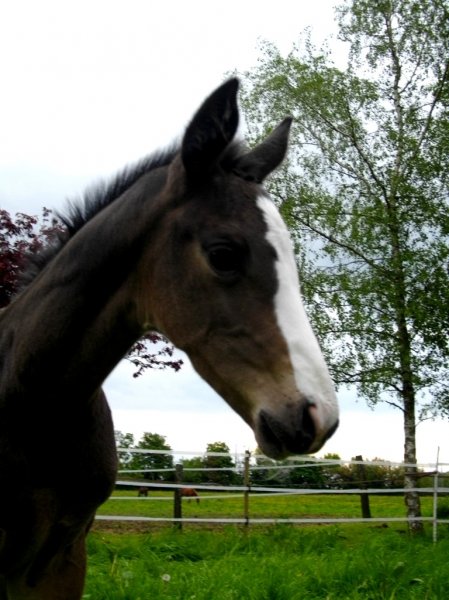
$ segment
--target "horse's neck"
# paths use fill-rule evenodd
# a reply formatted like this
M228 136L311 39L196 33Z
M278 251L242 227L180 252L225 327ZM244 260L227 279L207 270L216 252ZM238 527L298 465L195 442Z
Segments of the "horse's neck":
M102 382L130 347L143 333L135 299L137 279L135 275L154 217L152 208L146 207L138 198L132 196L118 200L81 229L68 243L36 279L8 308L2 316L2 327L0 333L0 357L2 368L0 393L7 395L11 388L15 396L18 389L49 397L57 394L66 398L88 397Z

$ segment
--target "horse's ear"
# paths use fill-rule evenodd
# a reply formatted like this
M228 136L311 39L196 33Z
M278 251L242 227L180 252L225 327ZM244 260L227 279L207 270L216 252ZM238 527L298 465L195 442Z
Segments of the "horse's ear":
M198 110L186 130L182 143L181 155L184 166L189 177L194 177L211 168L216 162L233 138L237 129L239 117L237 102L237 94L239 83L238 78L232 78L215 90L204 102Z
M267 138L252 150L239 158L234 166L233 171L238 175L244 179L261 183L283 160L287 150L289 133L292 121L292 117L287 117L275 128Z

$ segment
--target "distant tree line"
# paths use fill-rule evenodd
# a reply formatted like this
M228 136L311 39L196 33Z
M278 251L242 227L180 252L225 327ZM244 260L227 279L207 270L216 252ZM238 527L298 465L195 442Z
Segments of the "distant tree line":
M174 459L171 446L167 442L165 436L155 433L144 433L139 441L135 442L133 434L116 431L116 441L119 451L120 469L129 472L120 474L120 479L144 479L149 481L170 483L176 481L175 464L181 464L183 473L183 482L193 485L204 484L227 485L244 485L244 460L238 457L233 457L227 444L219 441L208 444L204 454L188 458ZM363 488L395 489L404 487L404 467L393 465L380 458L373 458L372 462L385 464L360 464L359 457L354 457L355 463L337 464L341 457L337 454L326 454L323 460L328 460L330 464L305 464L303 460L291 460L277 461L267 458L257 450L255 456L251 460L251 485L255 487L272 487L320 489L340 489ZM419 481L422 488L433 485L430 479L421 471ZM156 450L158 453L136 453L129 450Z
M121 449L119 453L119 469L128 471L125 475L130 478L142 478L151 481L172 482L176 480L174 460L171 447L167 442L165 436L155 433L145 432L136 444L133 434L115 431L117 447ZM183 472L183 481L192 484L208 483L222 485L237 485L243 483L243 464L237 464L230 454L230 450L226 443L217 441L208 444L204 455L187 458L183 458L178 461L182 466ZM158 453L144 453L132 452L126 450L156 450ZM220 457L213 454L220 453ZM121 479L125 478L121 474ZM163 453L165 449L167 454Z
M344 464L332 464L340 459L339 454L328 454L324 456L324 460L329 460L331 464L306 464L302 461L289 460L281 461L274 461L261 455L256 456L256 469L253 469L251 477L252 481L255 485L319 489L340 489L363 488L368 487L386 489L402 488L404 484L404 468L387 464L383 465L362 465L350 463ZM382 458L375 458L372 462L387 463Z

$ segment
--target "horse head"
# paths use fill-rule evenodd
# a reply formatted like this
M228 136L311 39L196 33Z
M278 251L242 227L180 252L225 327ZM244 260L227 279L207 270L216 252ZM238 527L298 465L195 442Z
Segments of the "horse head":
M145 304L145 319L187 353L195 369L254 430L258 444L266 455L277 458L293 453L316 452L337 428L338 408L333 384L323 357L306 315L301 297L294 252L288 231L275 205L263 187L263 181L282 161L286 152L291 119L287 118L263 141L250 151L234 141L239 119L237 100L238 79L231 79L215 91L202 105L186 129L180 151L169 167L164 187L159 197L161 226L155 232L145 275L151 279L151 300Z

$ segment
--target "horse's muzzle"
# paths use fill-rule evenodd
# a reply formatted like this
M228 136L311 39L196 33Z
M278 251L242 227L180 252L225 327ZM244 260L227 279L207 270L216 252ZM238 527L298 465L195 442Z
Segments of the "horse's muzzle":
M313 404L301 402L294 407L289 407L288 411L283 412L282 416L276 415L267 410L263 409L259 413L256 426L256 438L263 453L274 459L280 459L292 454L304 454L318 451L326 441L331 437L338 427L338 420L329 428L325 430L317 422Z

